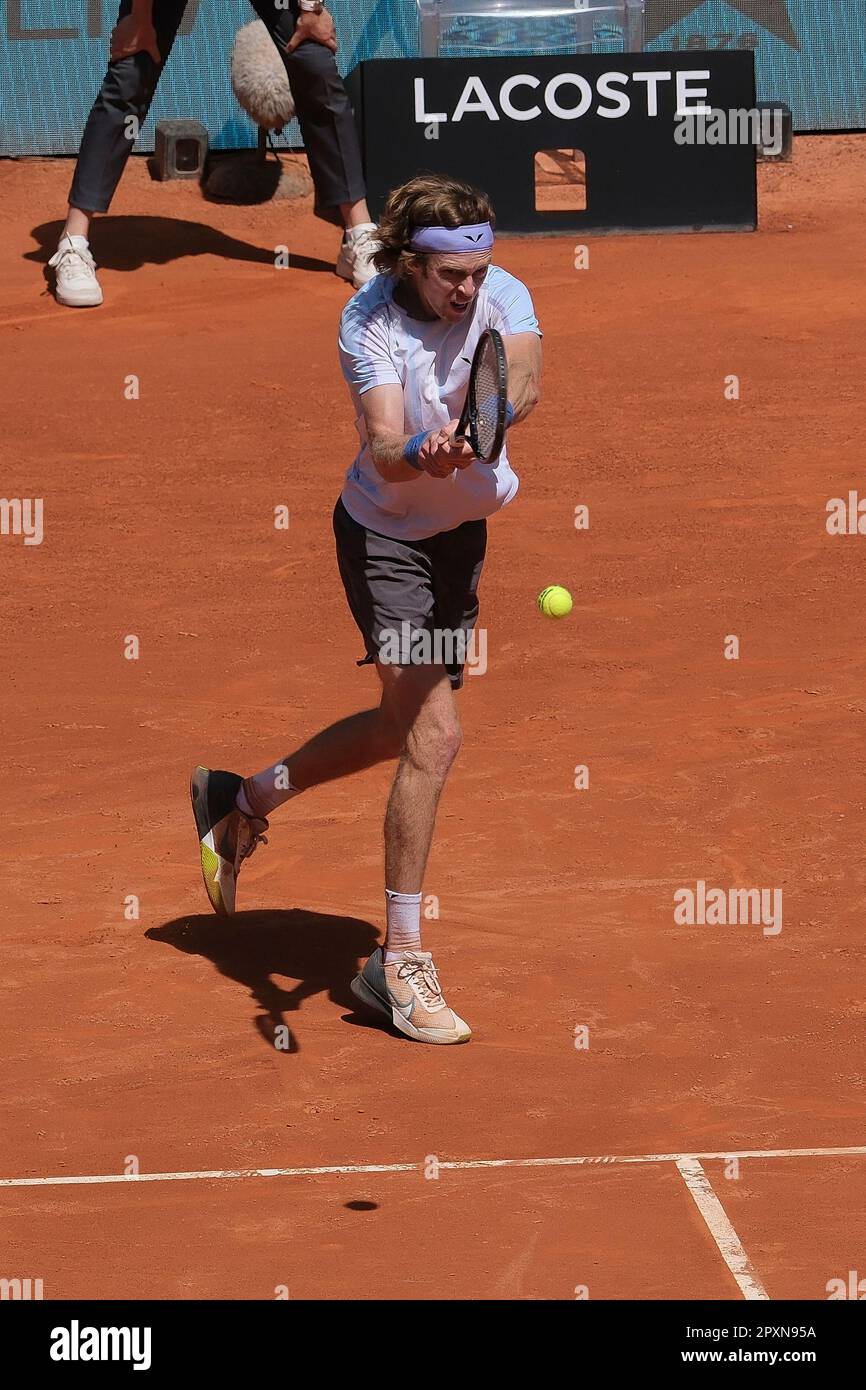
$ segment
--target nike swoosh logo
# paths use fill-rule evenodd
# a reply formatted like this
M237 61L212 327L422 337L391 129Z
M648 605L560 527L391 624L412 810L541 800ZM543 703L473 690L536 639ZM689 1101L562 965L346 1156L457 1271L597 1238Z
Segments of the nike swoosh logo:
M480 240L483 234L479 232L478 234L474 234L465 233L464 236L471 241L476 242Z

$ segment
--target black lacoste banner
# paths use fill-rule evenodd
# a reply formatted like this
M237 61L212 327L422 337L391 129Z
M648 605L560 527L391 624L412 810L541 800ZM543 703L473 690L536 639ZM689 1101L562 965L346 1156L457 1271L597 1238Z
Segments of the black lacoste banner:
M754 55L748 52L690 52L686 53L600 54L583 56L376 60L359 65L347 78L361 135L371 211L378 216L388 190L423 170L448 173L483 187L493 198L499 230L510 232L566 232L588 230L754 229L756 225L756 150L745 124L726 119L731 112L755 112ZM585 162L585 209L543 209L536 205L536 154L564 150L580 150ZM705 127L711 113L724 113L722 138L711 140Z

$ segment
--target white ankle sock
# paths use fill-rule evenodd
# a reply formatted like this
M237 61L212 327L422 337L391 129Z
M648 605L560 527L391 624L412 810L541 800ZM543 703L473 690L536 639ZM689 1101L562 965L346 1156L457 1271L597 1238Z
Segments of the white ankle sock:
M279 806L299 793L301 789L295 787L291 784L286 763L282 761L244 780L236 798L236 806L245 815L264 820Z
M386 934L384 960L386 964L398 959L406 950L421 950L420 925L420 914L421 894L408 894L395 892L386 888Z
M87 237L79 235L70 235L64 232L60 239L60 243L67 241L71 243L78 250L89 248L89 241Z

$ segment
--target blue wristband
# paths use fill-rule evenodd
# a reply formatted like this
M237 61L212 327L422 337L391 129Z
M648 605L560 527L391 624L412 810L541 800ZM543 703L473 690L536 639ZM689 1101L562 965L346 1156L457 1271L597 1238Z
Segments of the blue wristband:
M405 459L410 465L418 471L424 471L418 461L418 457L421 447L428 436L429 431L424 430L417 433L408 440L403 451Z
M505 410L505 418L506 428L510 426L513 420L515 412L513 404L507 400Z

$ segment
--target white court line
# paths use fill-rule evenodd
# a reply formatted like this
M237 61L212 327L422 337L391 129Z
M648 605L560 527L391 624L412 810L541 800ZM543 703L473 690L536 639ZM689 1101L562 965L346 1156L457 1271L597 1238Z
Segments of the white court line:
M0 1179L0 1188L25 1187L206 1180L233 1180L257 1178L412 1172L423 1171L424 1161L410 1163L331 1165L327 1166L256 1169L187 1171L152 1173ZM676 1163L692 1160L711 1160L866 1156L866 1146L843 1147L705 1152L634 1155L557 1157L526 1159L512 1158L437 1162L440 1170L470 1170L490 1168L515 1168Z
M724 1260L746 1300L768 1300L769 1297L751 1263L721 1203L704 1172L700 1162L694 1158L681 1158L676 1164Z

